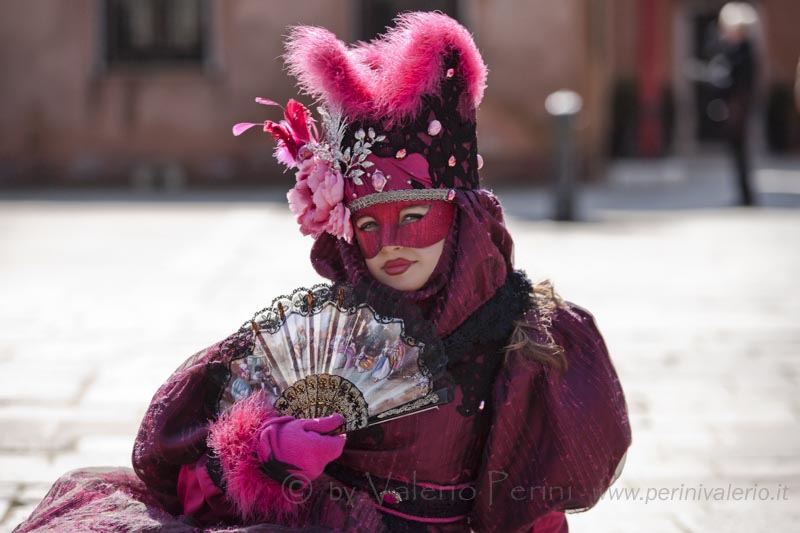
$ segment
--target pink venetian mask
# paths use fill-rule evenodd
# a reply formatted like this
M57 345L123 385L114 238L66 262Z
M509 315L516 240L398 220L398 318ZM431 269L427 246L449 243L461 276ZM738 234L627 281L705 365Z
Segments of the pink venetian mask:
M426 248L446 238L451 228L456 208L452 203L440 200L423 201L412 200L377 204L360 210L352 216L356 238L363 256L368 259L376 256L384 246L399 246L413 248ZM420 218L410 216L400 217L404 208L428 204L431 208ZM375 222L365 223L360 219L365 216L371 217ZM364 227L363 231L359 226Z

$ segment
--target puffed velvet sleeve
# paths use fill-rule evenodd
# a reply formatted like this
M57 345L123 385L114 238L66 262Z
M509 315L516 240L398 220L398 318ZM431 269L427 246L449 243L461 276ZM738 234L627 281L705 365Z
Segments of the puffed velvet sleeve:
M217 404L228 374L227 367L231 360L250 352L249 336L240 331L189 358L157 391L143 419L134 447L132 462L137 475L168 512L175 516L188 515L195 525L251 525L261 532L284 532L290 524L296 531L383 531L382 519L367 492L353 490L324 474L315 481L309 494L297 500L288 498L280 485L265 474L253 452L258 428L265 417L273 415L267 407L241 400L227 413L217 417Z
M174 514L182 514L183 506L177 490L181 466L194 463L202 459L208 448L209 421L216 417L215 404L220 392L225 360L230 358L231 354L245 348L247 343L246 337L237 333L195 354L182 364L156 392L142 421L134 446L132 461L135 472L168 511Z
M603 339L591 314L577 305L567 302L553 311L549 328L553 340L564 349L568 365L566 372L533 360L522 350L509 353L496 381L493 393L492 427L484 452L475 505L470 518L474 530L481 532L531 531L536 520L553 511L584 510L593 506L619 474L624 455L631 443L631 435L624 395ZM539 320L533 311L527 316L531 320Z
M189 514L196 522L208 524L223 521L243 521L247 523L276 520L280 523L296 525L301 510L307 510L305 505L296 505L282 495L281 486L262 472L255 453L258 440L258 428L268 417L275 416L275 412L259 402L257 394L237 403L230 413L217 417L216 404L227 376L227 362L247 351L249 337L239 332L189 358L156 393L144 417L134 446L133 465L137 474L171 514Z

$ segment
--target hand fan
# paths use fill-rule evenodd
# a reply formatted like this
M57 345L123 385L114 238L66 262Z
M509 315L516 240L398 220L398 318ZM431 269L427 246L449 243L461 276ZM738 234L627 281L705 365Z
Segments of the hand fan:
M433 391L432 378L422 358L426 350L436 349L432 338L426 343L407 335L408 325L401 319L380 315L367 303L359 302L352 287L345 284L296 289L291 296L276 297L271 306L258 312L242 328L249 328L253 337L252 352L231 362L230 373L220 404L224 408L262 389L279 412L301 418L323 417L338 412L345 417L345 431L355 430L434 407L448 401L446 390Z

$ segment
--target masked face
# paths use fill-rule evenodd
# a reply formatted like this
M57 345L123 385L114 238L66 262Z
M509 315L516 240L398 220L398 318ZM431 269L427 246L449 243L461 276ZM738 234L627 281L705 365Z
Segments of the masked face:
M417 290L424 286L437 266L454 217L455 208L452 204L442 201L409 201L380 204L358 211L354 216L356 238L369 271L378 281L397 290L410 291Z

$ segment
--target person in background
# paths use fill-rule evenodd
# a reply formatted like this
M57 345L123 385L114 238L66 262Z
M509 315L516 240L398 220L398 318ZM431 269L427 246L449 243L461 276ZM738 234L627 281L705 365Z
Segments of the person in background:
M795 88L794 86L795 105L796 109L800 114L800 61L799 59L796 71Z
M748 143L749 119L755 95L755 85L757 74L757 64L751 37L751 31L759 19L752 5L744 2L729 2L721 9L718 20L719 32L715 54L711 61L713 75L711 82L719 90L719 99L724 103L725 111L723 119L724 136L732 154L734 161L740 205L751 206L756 204L752 183L751 163Z

